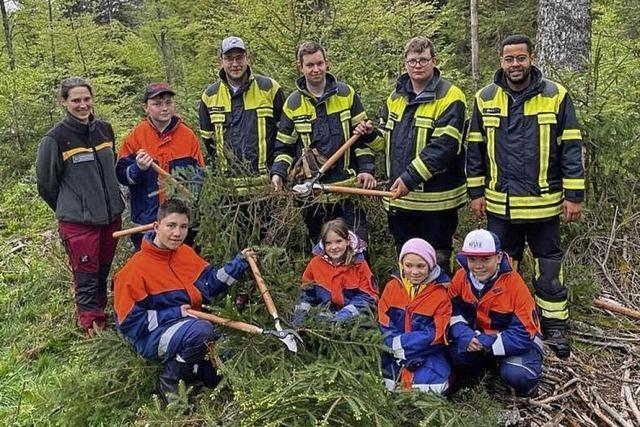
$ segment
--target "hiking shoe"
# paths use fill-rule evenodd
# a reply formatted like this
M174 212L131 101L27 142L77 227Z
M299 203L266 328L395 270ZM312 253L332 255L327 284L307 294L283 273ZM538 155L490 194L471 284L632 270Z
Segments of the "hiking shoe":
M158 379L156 386L156 391L161 402L162 407L164 408L170 403L179 402L179 380L178 380L161 375Z
M558 329L550 329L544 332L543 339L555 354L559 358L568 358L571 353L571 349L568 341L566 337L566 332L562 330Z

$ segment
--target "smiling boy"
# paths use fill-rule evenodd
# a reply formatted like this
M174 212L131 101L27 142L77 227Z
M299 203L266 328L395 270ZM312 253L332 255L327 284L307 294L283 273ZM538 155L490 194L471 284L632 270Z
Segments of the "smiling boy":
M487 230L480 229L470 232L465 238L462 250L456 258L462 268L456 272L448 292L452 300L453 312L450 322L451 360L459 377L476 376L497 362L502 380L521 396L530 396L536 392L542 369L542 345L539 319L533 298L522 278L512 267L510 259L501 249L498 237Z
M204 163L198 139L192 130L188 128L176 114L174 92L167 83L152 83L146 87L143 99L143 107L147 117L137 125L123 141L116 167L116 172L119 182L130 188L131 219L134 224L143 225L154 221L160 204L166 195L160 190L159 177L151 166L154 161L163 169L171 173L180 168L194 167L196 171L196 182L201 180ZM138 233L131 237L136 250L139 249L143 234ZM195 236L194 231L189 232L186 242L191 245Z

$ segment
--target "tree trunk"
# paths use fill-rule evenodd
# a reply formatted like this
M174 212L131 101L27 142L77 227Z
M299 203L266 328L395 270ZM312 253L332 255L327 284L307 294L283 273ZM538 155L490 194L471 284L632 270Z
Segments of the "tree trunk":
M480 76L479 73L479 55L478 32L478 17L477 0L470 0L470 22L471 44L471 57L472 79L472 85L474 92L478 90Z
M8 56L9 68L11 71L15 70L15 59L13 49L13 42L11 29L9 24L9 20L4 0L0 0L0 10L2 17L3 26L6 44L6 47Z
M588 66L591 38L591 0L538 0L537 62L538 67L549 70L556 69L562 69L580 72L586 71Z
M52 4L51 0L48 0L48 21L50 33L50 41L51 57L52 69L55 70L56 68L56 59L55 40L54 36L53 15Z

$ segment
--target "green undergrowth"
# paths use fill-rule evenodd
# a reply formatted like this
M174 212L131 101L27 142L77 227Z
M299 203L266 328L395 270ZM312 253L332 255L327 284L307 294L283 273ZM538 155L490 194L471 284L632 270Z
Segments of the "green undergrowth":
M10 184L0 194L2 204L0 298L0 419L3 425L210 425L233 426L275 425L361 425L366 426L423 425L436 426L491 425L499 406L482 387L461 392L448 399L420 393L389 393L382 385L379 364L381 337L371 318L353 328L330 328L312 321L299 331L303 340L297 354L291 353L276 337L251 336L233 331L218 329L225 336L218 341L212 356L218 361L223 380L214 391L182 388L180 401L163 411L154 393L155 381L161 367L137 356L112 326L91 338L83 337L74 321L71 273L56 231L53 216L37 196L34 183L29 180ZM310 255L295 213L285 227L299 243L292 243L293 250L285 250L287 241L258 243L249 239L259 254L261 270L286 326L297 292L300 274ZM223 316L246 321L267 328L273 328L273 323L252 280L246 280L208 309ZM215 211L208 221L202 221L202 251L219 265L238 249L224 242L226 221L214 221ZM374 267L385 275L396 266L383 253L392 253L385 244L371 246ZM233 302L236 292L249 292L249 305L239 314ZM121 243L116 263L121 265L131 247ZM379 225L383 218L373 213L374 234L387 232ZM216 237L211 221L222 227Z

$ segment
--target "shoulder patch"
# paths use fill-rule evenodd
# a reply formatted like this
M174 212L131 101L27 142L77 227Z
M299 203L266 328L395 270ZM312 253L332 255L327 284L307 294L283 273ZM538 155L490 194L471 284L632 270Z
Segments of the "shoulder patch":
M477 95L479 97L484 101L487 101L494 98L499 87L495 84L490 84L484 88L479 91Z
M218 91L220 87L221 82L219 81L216 82L210 85L206 88L205 93L206 96L210 96L215 95Z
M337 82L336 87L337 85L337 94L341 96L348 96L353 90L350 86L345 83L341 82Z
M268 91L272 88L273 84L272 80L270 78L260 75L256 74L254 77L257 84L260 89L264 91Z
M296 90L291 93L287 99L286 105L289 110L294 110L300 107L301 105L302 97L301 93L297 90Z

